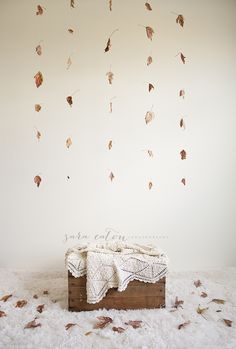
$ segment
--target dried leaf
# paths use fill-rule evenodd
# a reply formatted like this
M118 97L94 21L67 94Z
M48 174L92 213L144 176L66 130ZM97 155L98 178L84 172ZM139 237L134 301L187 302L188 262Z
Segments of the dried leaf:
M184 129L186 128L185 123L183 118L181 118L180 121L180 127Z
M41 72L39 71L34 77L36 86L37 88L40 87L43 82L43 76Z
M90 332L86 332L85 335L86 336L87 336L93 333L92 331L88 331Z
M49 293L49 291L48 290L44 290L43 293L43 295L48 295Z
M36 310L38 311L36 312L42 313L44 309L45 305L46 304L41 304L43 305L38 305Z
M41 45L37 45L35 51L36 49L36 52L39 56L42 55L42 49Z
M109 73L108 71L106 75L108 78L109 84L112 84L113 79L114 75L110 70Z
M176 22L178 25L179 23L182 28L184 25L184 19L183 15L179 14L177 18L176 17Z
M186 58L181 51L180 55L181 61L182 59L183 64L185 64L185 60Z
M186 151L184 150L183 149L180 153L181 157L181 160L185 160L187 155ZM198 286L194 285L197 287L200 287ZM195 284L195 283L194 282L194 284Z
M3 317L7 316L5 315L7 314L3 311L0 311L0 318Z
M153 183L151 181L148 183L148 187L150 191L151 190L153 186Z
M154 32L153 28L148 26L146 28L146 32L147 36L151 41L152 39Z
M66 67L67 71L70 67L72 63L72 61L70 57L69 57L67 61L67 69Z
M202 284L200 280L196 280L198 281L194 281L194 284L197 289L199 287L202 286Z
M42 107L41 106L40 104L35 104L35 111L38 112L40 111Z
M41 323L36 323L36 320L35 320L28 322L25 326L24 328L27 329L39 327L41 327Z
M150 111L147 111L146 115L145 116L145 120L146 124L150 123L154 118L155 116L154 112Z
M100 316L96 318L100 321L96 323L93 328L96 329L102 329L106 327L111 323L114 321L109 317L101 316Z
M76 325L76 323L67 323L69 324L65 325L65 329L67 330Z
M42 180L40 176L38 175L37 174L34 178L34 182L36 183L37 187L39 187L41 183Z
M153 61L152 57L150 56L148 56L147 61L147 66L149 66Z
M134 329L140 328L142 323L142 321L140 320L131 320L127 322L124 324L132 326Z
M41 133L37 130L36 136L38 140L39 141L41 137Z
M36 293L33 297L34 299L38 299L38 295Z
M112 330L115 332L122 333L126 330L124 328L120 327L112 327Z
M66 141L66 147L69 149L72 144L72 142L71 138L68 138Z
M110 173L109 177L112 182L115 177L113 173L114 172L110 172Z
M112 0L109 0L109 10L112 11Z
M233 321L227 319L223 319L224 322L228 327L232 327L232 323Z
M154 156L152 150L149 150L147 151L149 156L152 157Z
M185 94L185 92L182 88L179 92L179 97L182 97L184 100Z
M154 89L154 88L153 84L149 83L148 85L148 89L150 93L152 89L153 91Z
M108 40L104 51L107 52L110 50L111 46L111 39L109 38Z
M216 312L222 312L222 310L216 310Z
M108 144L108 149L111 150L112 146L113 146L112 141L111 139Z
M188 321L183 323L178 326L179 331L181 328L185 328L186 326L190 324L190 320L188 320Z
M184 302L183 300L179 300L177 296L176 295L174 306L177 310L179 306L180 307L183 308L182 305Z
M27 303L27 301L25 300L21 300L17 301L17 302L15 306L16 308L20 308L24 307Z
M146 9L150 11L152 11L152 8L150 4L146 2L145 5Z
M213 302L217 304L225 304L225 300L221 299L212 299L211 302Z
M66 100L71 107L73 103L73 99L72 96L68 96L67 95Z
M68 32L71 34L75 33L74 32L74 30L70 28L69 27Z
M186 180L187 179L183 178L182 177L181 182L185 187L186 183Z
M70 0L70 6L71 8L75 8L75 5L74 0Z
M37 4L37 8L36 15L42 15L43 14L43 10L42 6L38 5Z
M11 299L12 295L12 294L9 294L4 296L0 299L0 301L6 302L10 297Z
M111 114L113 110L113 105L111 101L109 104L109 110Z
M202 292L200 296L203 298L206 298L208 296L206 292Z
M204 318L203 314L209 309L207 308L200 308L200 306L198 306L197 311L197 313L203 316Z

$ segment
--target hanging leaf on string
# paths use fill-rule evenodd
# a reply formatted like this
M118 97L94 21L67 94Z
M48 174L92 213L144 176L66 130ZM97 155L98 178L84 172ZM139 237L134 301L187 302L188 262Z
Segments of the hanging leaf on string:
M148 56L147 61L147 65L148 67L151 63L152 65L153 60L151 56Z
M112 0L109 0L109 10L112 11Z
M112 140L110 140L108 144L108 148L110 151L113 145Z
M74 0L70 0L70 6L71 8L75 8L75 4Z
M179 92L179 97L182 97L184 100L185 96L185 92L182 88Z
M73 103L73 99L72 96L67 96L66 99L67 102L71 107Z
M148 187L150 191L151 190L153 186L153 183L151 181L148 183Z
M109 177L111 181L112 182L115 177L113 173L114 172L110 172Z
M37 129L36 133L36 137L38 140L39 142L41 138L41 134Z
M186 180L187 179L183 178L182 177L181 182L185 187L186 183Z
M141 328L142 326L143 321L139 320L130 320L127 322L125 322L125 324L133 327L134 329Z
M35 104L35 111L38 112L41 110L41 105L39 104Z
M223 318L224 323L229 327L233 327L232 326L233 321L232 320L224 319Z
M146 27L146 31L147 37L151 40L152 40L154 32L153 28L148 26Z
M114 75L111 71L110 71L106 73L106 75L108 79L109 84L112 84L113 79Z
M44 11L42 6L41 5L37 5L37 8L36 15L43 15L43 13Z
M176 56L180 55L181 60L184 65L185 63L186 58L182 52L179 52Z
M145 116L145 120L146 124L149 124L152 120L153 122L153 120L155 116L154 112L150 111L147 111L146 115Z
M37 174L34 178L34 182L36 183L37 187L39 187L41 183L42 180L40 176L38 175Z
M183 149L180 153L181 157L181 160L185 160L187 155L186 151L184 150ZM196 287L197 287L197 286L196 285Z
M71 57L69 57L66 64L67 64L67 69L66 67L67 71L70 67L72 63Z
M176 23L180 25L182 27L184 27L184 19L183 15L179 14L176 19Z
M153 157L154 156L152 150L148 150L147 152L149 156L149 157Z
M37 45L35 49L37 54L40 56L42 55L42 48L40 44L38 45Z
M147 2L146 1L145 6L148 11L152 11L152 9L151 5Z
M186 126L185 125L184 119L182 117L180 120L180 127L185 130Z
M37 88L41 86L43 82L43 76L41 72L39 71L34 77L36 86Z
M154 85L150 83L148 85L148 90L150 93L153 89L154 91Z
M71 34L75 33L74 32L74 30L70 28L69 27L68 32Z
M110 50L112 45L111 44L111 38L113 34L119 30L120 29L115 29L111 34L108 39L107 42L106 46L104 51L107 52Z
M70 137L66 140L66 147L69 149L72 144L72 141Z

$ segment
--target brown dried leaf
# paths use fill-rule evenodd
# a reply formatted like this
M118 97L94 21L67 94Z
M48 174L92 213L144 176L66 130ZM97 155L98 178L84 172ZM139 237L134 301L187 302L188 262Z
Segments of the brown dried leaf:
M108 149L111 150L112 146L113 146L112 141L111 139L108 144Z
M71 328L72 327L76 326L76 323L67 323L69 324L65 325L65 329L67 330Z
M147 111L146 115L145 116L145 120L146 124L150 123L154 118L155 116L154 112L150 111Z
M4 311L0 311L0 318L3 317L7 316L5 312Z
M115 177L113 173L114 172L110 172L110 173L109 177L112 182Z
M38 311L36 312L42 313L44 309L45 305L46 304L40 304L42 305L38 305L36 310Z
M184 129L186 128L185 123L183 118L181 118L180 121L180 127Z
M149 66L153 61L152 57L150 56L148 56L147 61L147 66Z
M186 326L190 324L190 320L188 320L188 321L183 323L178 326L179 331L181 328L185 328Z
M211 302L213 302L217 304L225 304L225 300L221 299L212 299Z
M181 160L185 160L187 155L186 151L184 150L183 149L180 153L181 156ZM197 287L199 286L194 285ZM195 284L195 283L194 282L194 284Z
M17 301L17 302L15 306L16 308L20 308L24 307L27 303L27 301L25 300L21 300Z
M108 78L109 84L112 84L113 79L114 75L110 70L109 73L108 71L106 75Z
M132 326L134 329L140 328L142 323L142 321L140 320L131 320L127 322L124 324Z
M202 292L200 296L203 298L206 298L208 296L206 292Z
M24 328L27 329L39 327L41 327L41 323L36 323L36 322L35 318L34 320L27 323Z
M187 179L183 178L182 177L181 182L185 187L186 183L186 180Z
M152 39L154 32L153 28L148 26L146 28L146 32L147 36L151 41Z
M183 300L179 300L177 296L176 295L174 306L174 308L178 309L178 307L184 308L182 306L182 304L185 302Z
M109 38L108 40L104 51L107 52L110 50L111 46L111 39Z
M183 64L185 64L185 60L186 58L181 51L180 55L181 61L182 59Z
M153 89L154 91L154 87L153 84L149 83L148 86L148 90L150 93Z
M184 25L184 19L183 15L179 14L177 18L176 17L176 22L178 25L179 23L182 28Z
M48 290L44 290L43 293L43 295L48 295L49 293L49 291Z
M72 144L72 141L70 137L66 140L66 147L69 149Z
M43 82L43 76L41 72L39 71L34 77L36 86L37 88L40 87Z
M154 156L152 150L149 150L147 151L149 156L152 157Z
M216 312L222 312L222 310L216 310Z
M75 33L74 32L74 30L70 28L69 27L68 32L71 34Z
M112 0L109 0L109 10L112 11Z
M207 308L200 308L200 306L198 306L197 311L197 313L203 316L203 314L209 309Z
M126 330L124 328L120 327L112 327L112 330L115 332L122 333Z
M202 286L202 284L200 280L196 280L195 282L194 280L194 284L197 289L199 287Z
M153 186L153 183L151 181L148 183L148 187L150 191L151 190Z
M40 104L35 104L35 111L38 112L40 111L42 107L41 106Z
M100 316L96 318L100 321L96 323L93 327L95 329L102 329L106 327L111 323L114 321L109 317L101 316Z
M182 97L184 100L185 94L185 92L182 88L179 92L179 97Z
M42 15L43 14L43 10L42 6L38 5L37 4L37 8L36 15Z
M41 137L41 133L37 130L36 136L38 140L39 141Z
M38 299L38 295L36 293L33 297L34 299Z
M6 302L10 297L11 299L12 295L12 294L9 294L4 296L0 299L0 301Z
M73 103L73 99L72 96L68 96L67 95L66 100L71 107Z
M113 105L111 101L109 104L109 110L111 114L113 110Z
M36 52L39 56L42 55L42 49L41 45L37 45L35 51L36 49Z
M227 319L223 319L224 322L228 327L232 327L232 323L233 321Z
M145 5L146 9L150 11L152 11L152 8L150 4L146 2Z
M39 187L41 183L42 180L40 176L38 175L37 174L34 178L34 182L36 183L37 187Z
M69 57L67 61L67 69L66 67L67 71L70 67L72 63L71 57Z
M85 335L86 336L87 336L93 333L92 331L88 331L90 332L86 332Z
M70 0L70 6L71 8L75 8L75 5L74 0Z

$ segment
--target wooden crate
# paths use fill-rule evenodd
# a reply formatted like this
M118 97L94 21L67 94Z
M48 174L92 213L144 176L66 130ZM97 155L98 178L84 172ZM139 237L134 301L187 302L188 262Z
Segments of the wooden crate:
M156 283L146 283L134 280L129 283L125 291L120 292L115 288L109 289L106 295L99 303L93 304L87 303L86 286L86 276L76 278L68 271L68 309L71 311L82 311L95 310L103 308L110 309L131 309L154 308L160 308L165 307L165 286L166 278L164 277Z

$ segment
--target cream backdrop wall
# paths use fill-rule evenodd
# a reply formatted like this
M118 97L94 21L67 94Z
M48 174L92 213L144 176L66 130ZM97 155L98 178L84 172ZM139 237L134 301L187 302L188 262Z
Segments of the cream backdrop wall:
M131 241L158 243L169 255L172 268L199 268L235 264L235 109L235 39L236 29L235 18L236 2L232 0L181 0L149 1L153 10L148 12L142 0L113 0L113 10L109 11L108 0L75 0L75 8L70 8L70 0L14 1L0 0L1 77L0 88L0 130L1 178L0 265L10 267L51 268L63 268L65 250L78 242L78 232L93 240L96 234L100 234L97 241L103 242L102 234L110 228L109 240L115 231ZM43 85L36 89L33 77L39 70L43 73ZM109 52L104 52L109 35L116 28L120 29L112 37L112 46ZM155 117L151 123L145 124L145 114L153 106ZM152 26L155 32L152 41L148 39L143 26ZM183 14L185 21L184 29L175 22L177 16L172 13ZM110 68L114 74L113 84L109 86L106 75ZM66 97L77 91L71 108L66 101ZM35 16L38 3L45 9L43 15ZM41 43L43 54L38 57L34 48ZM186 149L187 159L181 161L179 151ZM185 119L186 131L179 127L180 117ZM38 188L34 182L36 174L43 180ZM186 65L181 62L178 51L186 55ZM178 95L180 89L184 89L186 94L184 101ZM113 113L109 114L109 101L113 96ZM39 113L33 110L37 102L43 107ZM146 62L149 55L153 56L153 62L148 68ZM148 93L147 85L150 81L156 88ZM69 136L73 142L68 150L65 143ZM42 135L39 142L35 136L38 129ZM153 150L154 158L148 156L147 149ZM72 63L68 70L66 62L70 56ZM112 171L115 177L111 183L108 175ZM114 146L109 150L107 146L111 139ZM186 178L186 187L181 182L181 178ZM149 180L154 186L148 190ZM74 30L73 34L68 32L69 27ZM65 233L69 239L65 242Z

